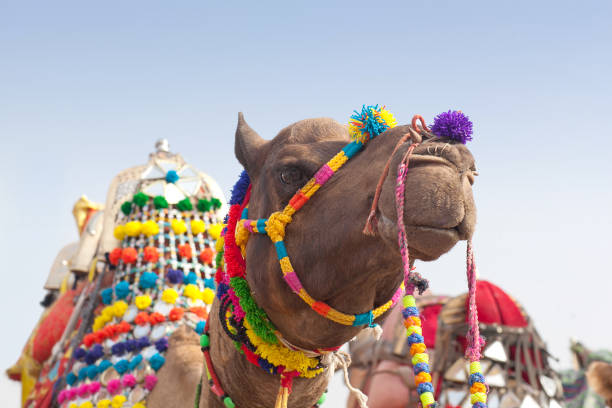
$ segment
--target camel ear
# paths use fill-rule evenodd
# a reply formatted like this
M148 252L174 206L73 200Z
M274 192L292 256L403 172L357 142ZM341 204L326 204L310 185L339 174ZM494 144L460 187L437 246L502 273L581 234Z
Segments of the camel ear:
M260 148L264 145L265 141L247 124L241 111L238 115L238 122L235 137L235 154L237 159L250 174L255 172L254 166L259 155Z

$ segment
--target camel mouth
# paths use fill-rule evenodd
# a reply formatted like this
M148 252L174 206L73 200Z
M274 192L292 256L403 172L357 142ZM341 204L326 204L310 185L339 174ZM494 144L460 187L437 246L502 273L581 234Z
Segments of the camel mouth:
M456 226L448 228L444 227L413 225L405 225L408 246L409 246L411 257L426 261L432 261L437 259L442 255L454 247L460 240L465 239L464 234L461 229L461 223ZM395 222L380 214L380 218L378 224L378 230L381 237L391 245L397 246L398 232L398 228Z

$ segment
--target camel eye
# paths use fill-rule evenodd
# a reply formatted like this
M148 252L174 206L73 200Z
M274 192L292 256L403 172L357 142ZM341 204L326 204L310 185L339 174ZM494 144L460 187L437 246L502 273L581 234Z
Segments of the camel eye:
M283 184L290 185L296 185L300 183L305 181L304 178L304 174L300 168L294 167L288 167L281 170L280 175L280 179Z

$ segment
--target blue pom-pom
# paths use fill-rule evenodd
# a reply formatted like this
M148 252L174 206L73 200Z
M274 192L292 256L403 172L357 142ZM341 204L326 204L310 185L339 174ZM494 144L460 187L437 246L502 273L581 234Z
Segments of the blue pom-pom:
M67 374L66 379L67 384L71 386L76 382L77 378L77 376L72 372L71 372Z
M420 373L423 372L430 373L430 369L428 364L426 363L416 363L418 364L414 365L414 371L415 375Z
M87 376L88 367L84 366L86 367L82 367L78 372L78 378L80 381L84 380Z
M92 380L98 375L98 367L95 365L89 365L87 369L87 377Z
M158 277L155 273L146 271L142 274L139 281L139 287L142 289L149 289L154 287L157 279Z
M371 139L386 131L386 130L395 126L396 122L392 114L383 107L379 107L378 105L363 105L361 112L355 111L353 115L350 117L349 126L349 133L352 139L365 143L369 139Z
M184 279L183 283L187 285L188 284L196 284L198 278L195 272L194 271L190 271L184 278Z
M169 183L174 183L179 180L179 176L175 170L169 170L166 174L165 180Z
M249 176L244 169L240 175L238 180L233 187L231 193L230 205L241 204L244 200L248 187L250 184L250 180Z
M108 288L104 289L100 292L102 300L102 302L106 305L108 305L112 303L113 292L112 288Z
M168 339L165 337L163 337L155 342L155 346L156 348L160 353L165 351L168 347Z
M120 374L122 374L126 372L129 368L129 362L125 359L123 359L114 364L114 366L115 370Z
M149 360L149 362L152 368L156 371L157 371L163 366L165 362L165 358L160 354L156 352Z
M431 126L432 133L439 137L454 140L464 144L468 141L472 140L472 131L473 125L468 116L464 115L461 111L453 111L449 110L448 112L443 112L434 118L434 122Z
M170 283L175 284L180 283L182 282L184 278L184 274L181 270L171 269L170 269L167 274L167 278Z
M433 386L431 383L427 382L422 382L424 383L420 383L417 388L417 391L419 395L425 392L433 392Z
M140 364L143 359L142 355L138 354L129 362L129 369L132 371Z
M214 290L216 285L215 286L215 282L213 278L205 278L204 283L205 288L209 288Z
M126 281L120 281L115 287L115 293L118 299L123 299L129 295L130 291L129 283Z
M195 331L200 335L202 335L204 331L206 325L206 321L201 321L196 324Z
M468 382L471 387L474 383L479 382L484 384L485 382L484 376L482 374L478 373L473 373L475 374L471 374L468 381Z
M98 369L99 373L101 373L105 371L107 369L112 366L112 363L110 361L106 360L102 360L98 365Z
M74 358L78 360L81 360L86 357L87 353L87 351L82 348L77 348L74 352Z

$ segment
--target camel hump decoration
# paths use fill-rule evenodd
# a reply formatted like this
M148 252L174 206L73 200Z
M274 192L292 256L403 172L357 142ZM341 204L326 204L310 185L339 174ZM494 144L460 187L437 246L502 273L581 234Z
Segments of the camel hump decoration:
M559 376L551 367L548 360L549 354L544 343L526 312L513 298L496 285L480 279L477 283L476 305L481 333L487 342L481 362L482 369L487 378L488 392L488 406L492 408L560 408L563 403L563 390ZM418 303L423 319L423 332L429 340L427 346L432 348L432 377L436 387L436 399L446 407L467 407L471 406L466 386L469 382L469 369L463 356L466 345L465 331L467 326L467 293L456 297L426 296L420 297ZM353 374L362 381L362 387L368 391L372 398L371 408L383 406L390 408L411 405L415 398L414 380L405 366L409 364L410 352L401 338L402 326L398 319L392 317L384 327L393 334L380 344L367 339L361 339L351 346L355 367ZM396 387L398 392L388 392Z
M104 208L82 199L75 206L75 215L81 234L79 242L63 251L60 263L65 268L51 273L46 288L51 291L46 300L56 298L42 316L38 331L55 316L54 335L48 338L44 355L34 353L37 368L27 379L17 373L17 367L11 368L9 374L23 382L23 406L30 408L60 407L65 408L142 408L158 380L158 371L165 365L170 336L188 329L195 337L203 331L215 290L214 273L217 264L215 242L223 227L221 215L227 210L222 190L212 178L191 166L178 154L170 153L167 140L160 140L146 164L130 168L118 174L111 183ZM31 356L38 335L34 334L26 347Z

